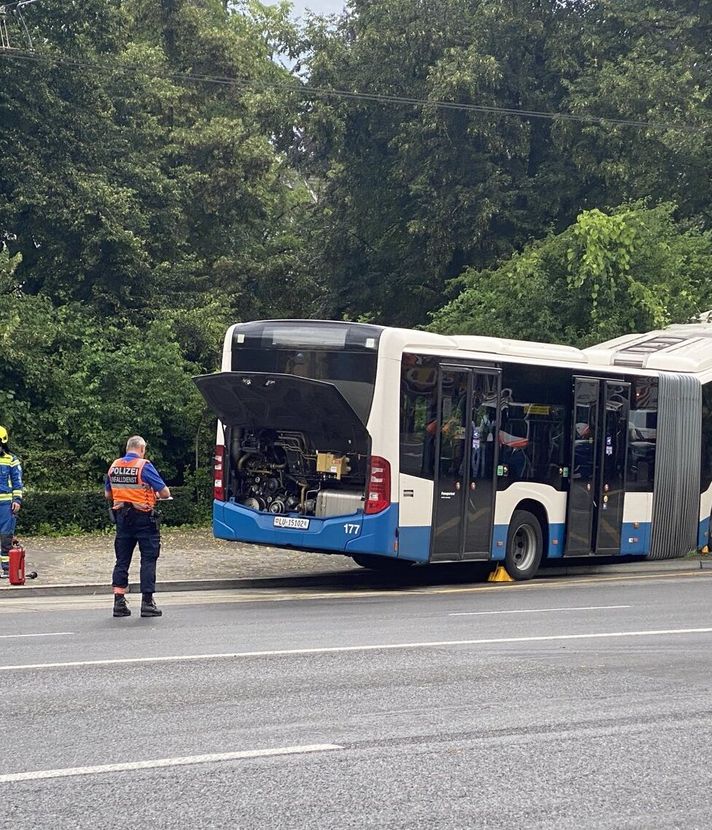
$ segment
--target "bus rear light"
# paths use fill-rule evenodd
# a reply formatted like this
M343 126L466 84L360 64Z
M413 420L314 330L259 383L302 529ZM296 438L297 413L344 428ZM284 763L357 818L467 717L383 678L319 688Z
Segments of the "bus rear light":
M225 449L224 445L216 445L214 457L214 478L213 499L223 501L225 501L224 472Z
M365 514L372 514L380 512L390 506L391 500L391 474L389 462L378 456L371 456L370 461L368 482L364 510Z

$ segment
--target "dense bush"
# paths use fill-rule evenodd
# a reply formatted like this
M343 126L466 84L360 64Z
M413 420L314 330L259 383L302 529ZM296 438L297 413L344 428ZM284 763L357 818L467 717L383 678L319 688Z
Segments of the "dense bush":
M17 531L19 536L41 533L92 531L110 528L108 509L108 504L100 490L53 493L27 493L18 518ZM207 494L192 487L173 487L172 491L173 501L159 505L163 524L172 526L205 524L209 519L212 503Z
M441 333L480 334L587 346L634 331L646 331L689 320L712 305L712 235L678 222L676 205L666 204L648 207L640 201L605 213L597 209L581 212L575 223L561 233L551 232L545 239L532 242L520 252L489 270L466 269L458 283L460 294L433 315L430 329Z

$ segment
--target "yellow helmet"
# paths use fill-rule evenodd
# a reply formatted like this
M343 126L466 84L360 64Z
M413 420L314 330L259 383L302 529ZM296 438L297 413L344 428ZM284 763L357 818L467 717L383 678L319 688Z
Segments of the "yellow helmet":
M9 439L9 436L7 430L4 426L0 426L0 443L7 443Z

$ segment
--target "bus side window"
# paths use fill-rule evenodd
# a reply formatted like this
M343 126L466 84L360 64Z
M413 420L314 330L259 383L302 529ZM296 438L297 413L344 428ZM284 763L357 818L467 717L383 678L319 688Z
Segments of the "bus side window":
M437 422L437 370L430 366L428 358L412 355L405 355L401 371L400 440L400 469L402 473L433 480L434 476L435 445Z
M657 424L657 379L641 378L636 380L628 418L628 455L626 467L626 488L633 491L649 492L653 490L656 448Z
M413 475L432 479L434 472L435 444L437 424L437 416L434 408L426 397L420 396L403 396L401 404L400 435L400 464L401 472Z
M701 492L706 492L712 484L712 381L703 385L702 428L702 453L701 476Z
M558 489L564 486L564 467L568 466L568 448L565 442L566 427L570 414L566 402L570 394L570 375L555 367L538 367L504 366L502 384L509 389L509 394L502 404L499 440L499 463L507 467L508 475L500 480L499 485L501 489L516 481L523 480L548 484ZM577 414L577 420L588 418L583 411Z

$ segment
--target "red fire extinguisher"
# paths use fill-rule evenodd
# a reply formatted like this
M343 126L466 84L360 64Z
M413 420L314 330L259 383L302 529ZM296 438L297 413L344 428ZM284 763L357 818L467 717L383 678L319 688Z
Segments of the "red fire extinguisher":
M15 585L25 585L25 550L16 538L8 552L9 560L9 566L8 575L10 584Z
M8 570L7 574L10 585L24 585L27 578L30 580L36 579L38 575L36 571L26 573L25 568L25 549L17 539L13 539L11 548L7 551L8 557Z

